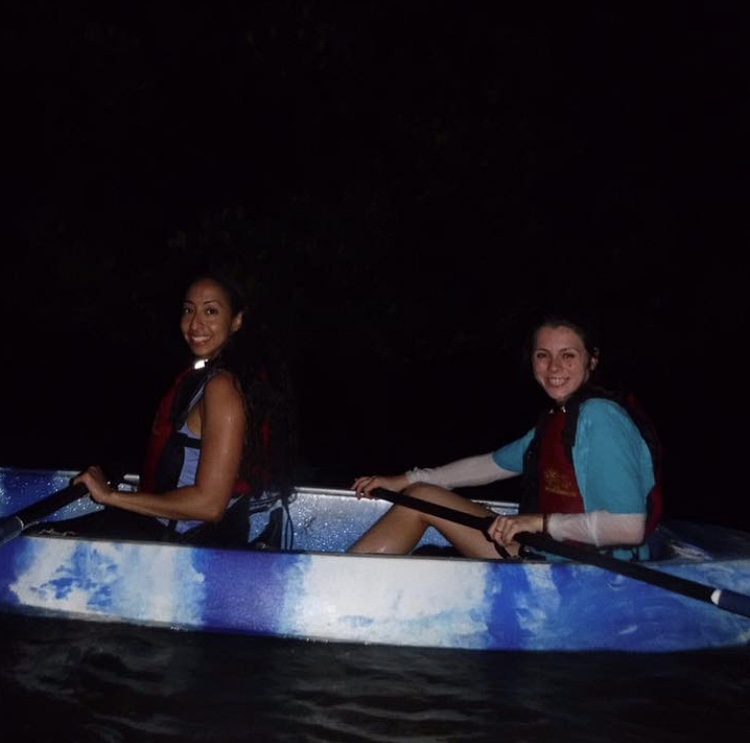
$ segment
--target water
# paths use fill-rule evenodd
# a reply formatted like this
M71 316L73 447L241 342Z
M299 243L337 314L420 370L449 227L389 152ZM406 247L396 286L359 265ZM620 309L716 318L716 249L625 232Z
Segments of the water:
M4 616L0 618L0 740L66 743L149 741L358 742L513 741L535 743L570 741L696 741L750 731L750 648L664 655L524 653L497 653L309 643L36 618Z

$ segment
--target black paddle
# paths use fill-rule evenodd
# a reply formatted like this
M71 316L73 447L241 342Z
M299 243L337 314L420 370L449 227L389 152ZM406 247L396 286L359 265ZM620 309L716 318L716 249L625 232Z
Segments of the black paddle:
M640 563L621 560L601 553L593 549L555 540L543 533L522 532L515 535L515 540L528 547L560 556L572 561L588 564L672 591L716 606L730 612L750 617L750 597L731 590L707 585L649 568ZM371 493L375 497L417 510L479 530L487 535L487 530L494 520L492 516L477 516L381 488L376 488Z
M48 496L13 514L0 519L0 545L18 536L28 527L76 500L87 495L89 491L84 484L80 483L67 487Z

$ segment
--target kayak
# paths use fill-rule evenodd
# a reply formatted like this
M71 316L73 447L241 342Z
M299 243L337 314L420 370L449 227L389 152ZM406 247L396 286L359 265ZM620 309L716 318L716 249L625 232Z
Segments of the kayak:
M619 572L622 561L612 569L572 559L482 560L457 557L437 530L429 529L415 551L409 556L352 555L345 549L392 504L382 499L358 499L352 491L301 486L285 504L270 496L251 514L247 549L219 549L178 544L24 533L22 529L0 543L0 612L170 628L179 631L223 632L314 641L501 651L598 651L665 652L749 645L750 620L744 607L750 593L750 534L713 525L667 519L654 534L654 544L660 559L638 564L638 570L657 576L664 586ZM72 471L0 467L0 521L7 522L69 487ZM43 519L66 519L101 508L84 494ZM740 611L715 606L712 598L723 591L739 600ZM515 513L516 503L480 501L498 513ZM121 489L136 488L137 478L129 475ZM712 600L702 600L704 587Z

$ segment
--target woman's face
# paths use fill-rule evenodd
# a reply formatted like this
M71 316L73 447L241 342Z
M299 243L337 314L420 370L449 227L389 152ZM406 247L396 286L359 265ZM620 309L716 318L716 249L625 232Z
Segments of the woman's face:
M597 359L588 352L580 335L566 326L542 326L536 333L532 356L532 362L534 377L548 395L558 404L563 404L588 380L596 365Z
M221 285L210 279L200 279L189 287L183 302L181 322L181 331L193 355L200 359L210 359L215 357L226 344L234 332L240 328L242 323L242 312L233 315L228 295Z

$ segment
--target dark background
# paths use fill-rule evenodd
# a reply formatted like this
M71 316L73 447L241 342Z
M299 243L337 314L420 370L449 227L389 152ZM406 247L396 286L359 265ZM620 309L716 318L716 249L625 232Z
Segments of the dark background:
M518 351L531 312L561 298L589 305L607 328L603 350L606 368L638 392L659 426L667 454L667 510L675 514L750 527L745 481L746 298L748 73L746 25L740 11L711 5L637 11L629 3L589 11L467 2L279 2L255 3L88 3L14 0L4 21L4 194L2 314L3 446L0 465L77 468L114 457L137 470L156 402L179 368L182 348L177 326L182 271L208 250L255 281L259 312L292 365L298 400L304 481L346 488L354 475L431 465L490 450L525 431L535 418L540 398L519 369Z

